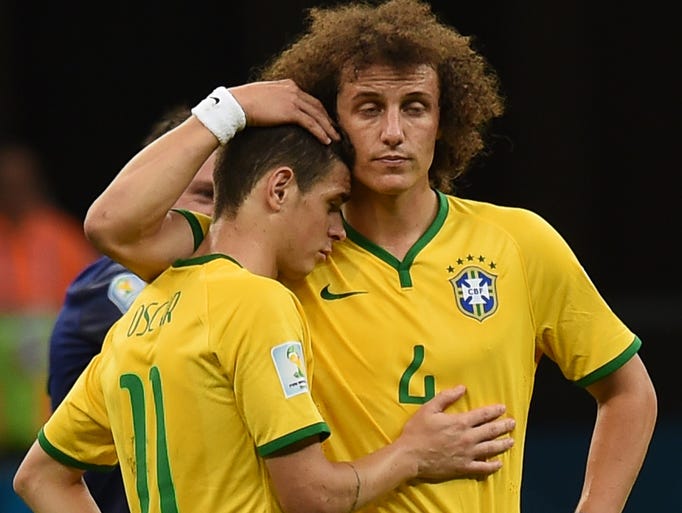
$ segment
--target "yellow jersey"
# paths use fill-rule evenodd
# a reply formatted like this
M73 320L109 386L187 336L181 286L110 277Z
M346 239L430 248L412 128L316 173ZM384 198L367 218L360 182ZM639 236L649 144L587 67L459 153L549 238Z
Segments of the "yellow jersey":
M287 284L302 303L311 329L316 366L312 392L333 434L322 444L330 460L354 460L395 440L412 413L440 390L464 383L468 393L451 407L451 412L462 412L493 403L505 403L508 415L516 419L514 448L502 456L502 470L482 480L458 479L440 483L409 482L362 509L363 513L519 513L526 428L537 366L543 355L556 363L567 380L584 387L618 369L638 351L642 343L610 309L561 235L540 216L528 210L463 199L437 192L439 209L433 223L400 261L346 224L347 240L336 243L331 256L302 281ZM186 214L198 243L209 219Z
M361 511L376 513L519 513L525 431L537 365L543 354L555 361L567 379L583 387L618 368L637 352L641 342L611 311L562 237L539 216L523 209L496 206L439 194L439 211L431 226L400 261L346 225L347 239L335 244L331 257L300 283L288 284L302 303L311 328L316 362L314 393L333 435L322 445L333 460L356 459L396 439L406 421L420 405L445 388L464 383L468 393L450 409L461 412L492 403L505 403L509 415L516 419L515 446L502 457L503 469L484 480L460 479L437 484L418 482L406 484Z
M309 388L312 377L311 337L298 299L279 282L252 274L225 255L211 255L178 262L143 289L128 311L109 331L100 354L95 357L39 434L39 442L46 451L63 463L85 469L106 469L120 463L131 512L174 513L181 511L240 513L281 511L272 492L263 458L308 436L328 437L329 430L312 399Z

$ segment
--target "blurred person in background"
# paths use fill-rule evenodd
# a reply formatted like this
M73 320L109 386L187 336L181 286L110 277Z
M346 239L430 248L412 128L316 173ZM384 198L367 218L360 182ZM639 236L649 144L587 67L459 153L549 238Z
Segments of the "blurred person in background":
M84 269L70 285L50 337L49 346L48 391L53 411L57 408L91 359L100 352L105 335L114 322L126 311L147 283L126 268L107 257L102 256ZM129 511L119 467L109 472L86 472L84 477L89 489L102 513L125 513ZM175 204L175 208L197 211L209 216L213 213L213 173L215 152L205 162L185 191ZM143 142L144 147L188 118L191 114L189 106L181 105L167 109L156 123Z
M69 284L83 267L94 261L99 256L83 234L82 221L60 206L51 194L46 165L37 149L27 141L8 139L0 143L0 512L13 511L7 501L14 501L11 492L10 476L18 464L19 458L31 444L36 432L50 413L49 402L45 391L47 346L50 330Z
M42 161L36 150L24 143L10 142L0 147L0 311L7 313L32 311L56 311L62 303L67 286L83 267L94 260L97 254L84 236L81 221L62 209L51 197Z

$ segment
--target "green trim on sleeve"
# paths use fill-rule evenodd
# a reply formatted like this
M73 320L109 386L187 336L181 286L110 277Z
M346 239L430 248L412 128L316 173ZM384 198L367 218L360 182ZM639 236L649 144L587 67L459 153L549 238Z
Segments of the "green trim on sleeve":
M188 222L192 231L194 242L194 252L199 246L204 238L204 233L201 224L196 217L194 213L185 209L180 209L174 208L170 210L177 212L182 215Z
M46 437L42 427L38 434L38 442L42 449L55 460L67 466L83 470L102 471L110 472L118 467L118 465L108 466L110 465L97 465L85 463L77 460L67 455L52 445Z
M640 348L642 344L641 340L636 335L633 342L617 357L574 383L580 387L585 387L592 384L620 368L636 354Z
M319 422L288 434L263 445L257 448L258 454L262 457L266 457L292 444L309 437L314 436L319 436L321 442L330 436L330 430L326 422Z

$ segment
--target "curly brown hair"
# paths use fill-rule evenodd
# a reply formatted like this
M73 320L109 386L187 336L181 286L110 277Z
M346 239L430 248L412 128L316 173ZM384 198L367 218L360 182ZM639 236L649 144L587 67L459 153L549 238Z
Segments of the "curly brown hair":
M331 115L336 116L336 100L342 68L361 70L373 64L389 65L398 69L424 64L432 66L438 73L440 89L440 135L429 174L431 186L450 193L455 180L467 171L475 157L485 148L484 135L491 121L503 113L504 105L497 74L482 55L473 49L471 38L440 21L427 4L418 0L388 0L375 5L360 1L327 8L316 7L308 9L306 18L308 29L291 44L259 70L261 80L293 79L302 89L321 100Z

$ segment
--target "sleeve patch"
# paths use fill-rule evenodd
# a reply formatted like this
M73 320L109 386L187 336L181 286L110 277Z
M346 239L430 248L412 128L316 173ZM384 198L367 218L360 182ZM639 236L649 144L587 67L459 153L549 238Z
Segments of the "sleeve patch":
M284 392L285 397L289 398L309 391L308 382L306 374L304 357L301 343L297 341L289 341L275 347L271 350L271 354L279 380Z
M122 313L126 312L142 289L146 286L146 282L133 273L126 272L115 275L112 279L109 285L107 295L110 300Z

